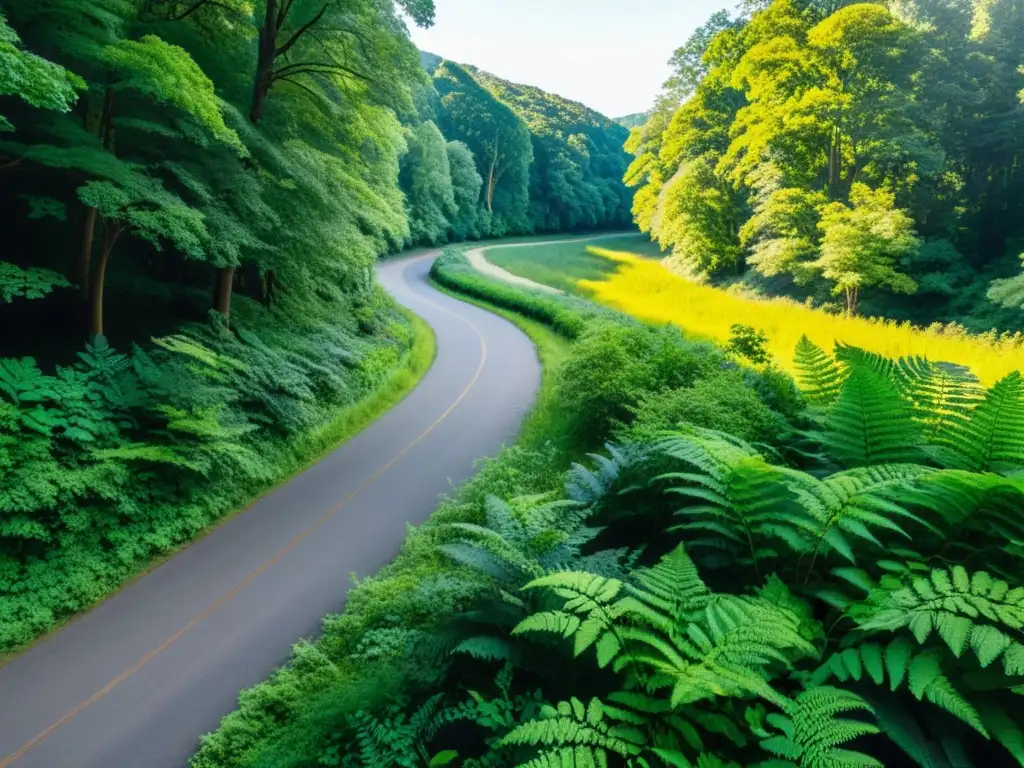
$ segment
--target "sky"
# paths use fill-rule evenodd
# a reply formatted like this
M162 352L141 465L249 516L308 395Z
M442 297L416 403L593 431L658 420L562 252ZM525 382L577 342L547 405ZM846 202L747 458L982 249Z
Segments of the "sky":
M612 118L648 110L668 74L667 62L672 54L714 11L737 4L720 0L436 0L436 25L426 31L411 26L413 41L421 49L460 63L470 64L510 81L534 86L584 104Z

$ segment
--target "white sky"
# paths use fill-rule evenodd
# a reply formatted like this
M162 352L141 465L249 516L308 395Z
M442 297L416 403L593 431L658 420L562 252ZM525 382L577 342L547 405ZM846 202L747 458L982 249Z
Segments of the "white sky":
M412 27L413 40L419 48L452 60L473 65L510 81L532 85L585 104L612 118L649 109L668 74L667 62L671 55L714 11L736 4L719 0L470 0L435 0L437 12L436 26L426 31Z

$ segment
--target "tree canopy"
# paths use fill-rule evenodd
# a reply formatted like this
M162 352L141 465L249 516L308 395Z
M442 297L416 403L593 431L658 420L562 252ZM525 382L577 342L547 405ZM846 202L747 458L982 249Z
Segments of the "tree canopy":
M984 298L991 279L1010 275L1022 240L1021 107L1017 95L1024 87L1024 18L1012 0L916 0L858 3L777 0L747 3L738 15L716 12L671 58L672 74L645 125L634 128L627 146L635 157L624 179L634 188L633 215L638 225L664 247L677 267L714 279L751 271L750 282L773 277L775 290L797 285L796 293L825 299L834 289L847 296L847 310L859 305L842 287L858 282L868 311L923 320L948 319L951 314L977 324L1020 325ZM835 264L840 229L859 243L856 259L846 246L844 278L825 264ZM921 297L904 303L892 292L910 291L913 285ZM884 279L874 270L880 253L887 253ZM1011 287L996 288L993 298L1012 296ZM880 218L868 225L867 199Z

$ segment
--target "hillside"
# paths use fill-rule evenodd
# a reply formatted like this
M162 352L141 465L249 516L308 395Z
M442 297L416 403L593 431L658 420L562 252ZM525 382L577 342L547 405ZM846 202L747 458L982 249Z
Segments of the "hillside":
M628 131L607 117L579 103L528 85L517 84L471 66L465 66L466 71L483 87L524 121L531 134L534 156L530 187L531 217L539 230L552 231L563 229L622 227L629 226L631 198L621 180L630 160L622 147L628 138Z

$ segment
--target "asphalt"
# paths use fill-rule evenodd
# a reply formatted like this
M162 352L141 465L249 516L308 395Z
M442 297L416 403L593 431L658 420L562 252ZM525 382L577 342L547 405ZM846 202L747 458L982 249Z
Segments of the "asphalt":
M0 668L0 768L184 768L200 737L235 707L238 691L260 681L287 659L293 642L317 633L322 616L342 609L352 574L370 576L397 554L409 523L421 523L435 507L438 497L472 474L477 458L495 454L516 432L539 387L540 369L533 346L519 330L503 319L433 290L426 280L433 252L379 266L378 278L397 300L425 319L435 331L439 353L420 385L392 410L326 458L67 626Z

